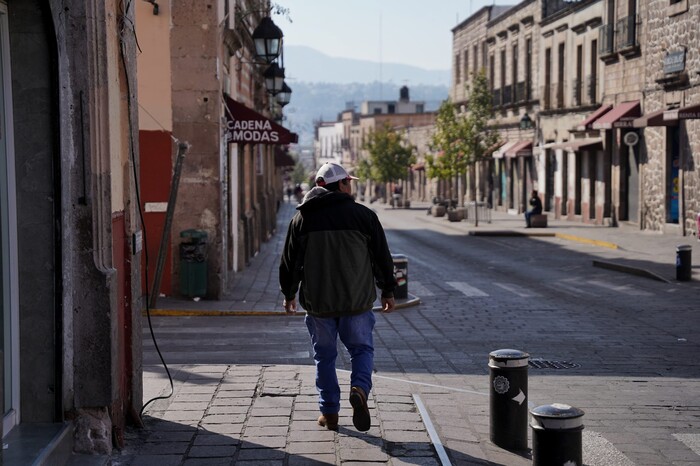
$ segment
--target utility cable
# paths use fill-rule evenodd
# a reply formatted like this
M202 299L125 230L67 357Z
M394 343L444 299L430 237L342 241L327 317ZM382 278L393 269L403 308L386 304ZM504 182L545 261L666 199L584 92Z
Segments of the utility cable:
M128 18L128 11L131 5L131 1L127 3L126 10L122 10L122 28L120 32L120 56L124 71L127 94L128 125L129 127L129 149L134 182L134 189L143 237L143 244L147 245L146 225L141 200L139 185L139 180L135 155L132 110L132 95L130 75L128 71L126 56L125 27L124 21ZM148 248L144 246L143 251L145 266L146 312L149 330L156 351L168 377L171 392L167 395L157 396L144 403L138 414L140 422L143 424L142 416L145 409L153 402L162 399L169 399L174 393L174 386L171 374L158 345L153 328L149 304L148 304L151 291L149 289L149 263ZM129 20L130 26L130 30L133 34L135 43L138 44L136 33L133 22ZM176 138L171 133L171 137L176 142L178 142ZM146 111L153 119L157 121L151 114Z

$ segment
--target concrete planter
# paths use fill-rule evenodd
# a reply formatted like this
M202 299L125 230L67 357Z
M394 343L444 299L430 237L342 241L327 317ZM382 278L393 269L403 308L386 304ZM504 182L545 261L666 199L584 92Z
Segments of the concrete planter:
M441 217L445 216L446 211L446 207L442 205L433 205L431 208L431 212L434 217Z
M451 209L447 211L447 216L449 221L452 222L457 222L461 221L465 218L465 214L464 209L458 208L454 209Z

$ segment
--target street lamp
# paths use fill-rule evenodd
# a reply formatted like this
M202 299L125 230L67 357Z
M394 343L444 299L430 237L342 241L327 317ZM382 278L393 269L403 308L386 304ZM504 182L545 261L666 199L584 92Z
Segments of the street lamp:
M283 107L290 102L292 90L284 81L280 92L276 94L276 99L279 105Z
M521 130L527 130L532 129L532 121L528 114L526 113L525 113L520 120L519 126Z
M260 23L255 29L252 35L255 47L257 58L271 64L280 54L283 34L280 28L276 26L270 17L267 16L262 19Z
M263 75L265 80L265 85L268 92L273 95L277 95L279 93L283 90L284 80L285 76L284 69L279 67L279 65L274 61L265 71Z

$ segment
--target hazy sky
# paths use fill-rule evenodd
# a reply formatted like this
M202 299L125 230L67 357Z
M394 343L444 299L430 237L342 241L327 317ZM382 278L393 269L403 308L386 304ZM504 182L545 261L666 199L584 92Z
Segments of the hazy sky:
M407 64L429 69L449 69L451 65L452 28L485 5L494 4L494 0L274 0L276 4L288 8L291 21L281 16L273 16L273 20L283 30L285 45L305 45L331 56L369 60L378 62ZM496 4L517 4L518 1L497 0Z

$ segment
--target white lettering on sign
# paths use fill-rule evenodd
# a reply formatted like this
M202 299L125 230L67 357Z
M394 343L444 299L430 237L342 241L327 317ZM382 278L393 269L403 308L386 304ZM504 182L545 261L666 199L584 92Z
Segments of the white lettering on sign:
M269 120L227 120L227 128L231 141L260 142L279 142L280 139L278 131L273 130Z

